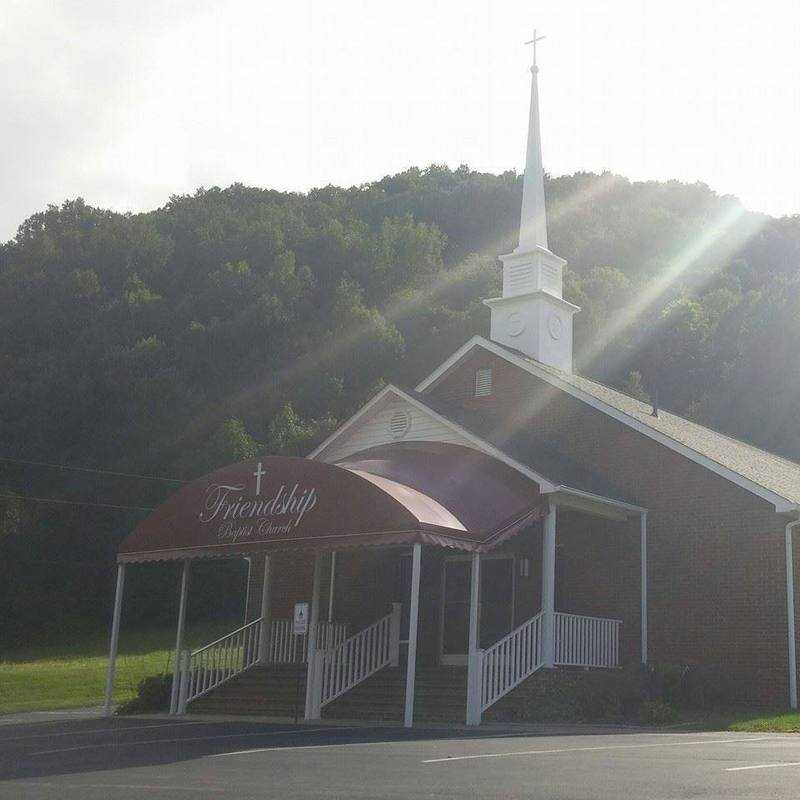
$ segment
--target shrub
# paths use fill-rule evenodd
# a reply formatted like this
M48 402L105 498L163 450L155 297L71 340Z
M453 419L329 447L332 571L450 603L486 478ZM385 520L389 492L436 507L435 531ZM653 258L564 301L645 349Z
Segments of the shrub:
M677 718L678 714L675 708L669 704L661 700L650 700L641 704L639 712L639 719L643 724L652 725L665 725L674 722Z
M169 710L172 686L172 674L159 674L143 678L138 684L136 697L118 707L116 714L121 715L165 711Z

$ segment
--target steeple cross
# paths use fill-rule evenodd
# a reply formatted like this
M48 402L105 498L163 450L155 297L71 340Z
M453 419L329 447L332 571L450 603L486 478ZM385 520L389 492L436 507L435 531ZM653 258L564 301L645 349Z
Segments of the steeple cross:
M537 69L537 43L545 38L545 36L537 36L537 31L538 30L534 29L533 38L525 43L527 45L533 44L533 69Z

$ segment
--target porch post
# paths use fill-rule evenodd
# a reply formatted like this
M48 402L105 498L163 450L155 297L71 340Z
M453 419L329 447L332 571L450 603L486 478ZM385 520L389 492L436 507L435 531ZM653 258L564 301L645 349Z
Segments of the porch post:
M246 587L245 598L243 620L243 625L245 625L249 622L248 615L250 603L251 585L251 580L253 568L252 559L251 557L245 557L244 560L248 564L247 570Z
M265 553L262 589L261 604L261 621L259 641L259 663L266 664L269 660L271 655L270 651L271 647L271 556Z
M466 725L479 725L481 721L481 652L478 647L479 641L479 631L480 557L480 553L476 552L472 554L469 623L469 642Z
M555 553L557 510L557 505L551 500L549 504L549 509L544 526L543 546L542 601L543 626L542 647L543 666L552 669L555 665Z
M336 553L336 551L332 551L330 559L330 581L328 607L328 622L332 622L333 618L335 587Z
M411 728L413 724L417 642L419 602L419 592L421 565L421 545L417 542L413 547L411 592L410 603L406 683L405 696L404 727Z
M319 618L319 611L322 568L322 554L315 554L310 617L307 638L308 645L307 650L307 670L305 716L305 720L319 719L321 712L319 705L319 692L317 668L317 629Z
M124 585L125 569L125 563L119 563L117 569L117 575L111 634L106 686L104 712L105 716L111 716L113 703L113 690L116 662Z
M641 663L645 665L648 663L648 596L647 553L647 510L641 512L640 528L641 544L640 548L641 554L641 609L640 613L641 619Z
M176 638L175 657L171 695L170 714L176 714L178 710L179 687L182 669L183 655L183 646L186 608L188 592L190 563L189 559L184 559L181 578L181 587Z

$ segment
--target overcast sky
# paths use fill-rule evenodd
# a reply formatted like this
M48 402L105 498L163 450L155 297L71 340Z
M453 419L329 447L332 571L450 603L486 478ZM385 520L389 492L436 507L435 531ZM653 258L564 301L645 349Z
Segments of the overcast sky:
M535 24L547 37L540 45L540 84L545 167L553 174L609 169L632 178L702 180L719 192L737 194L748 207L777 215L800 213L800 4L795 0L655 0L541 0L406 0L390 3L379 0L61 0L0 0L0 81L2 148L0 167L0 240L10 238L24 218L50 204L81 195L91 204L123 211L154 209L175 193L235 182L298 191L329 183L352 185L432 161L494 172L522 168L527 114L530 49L523 45Z

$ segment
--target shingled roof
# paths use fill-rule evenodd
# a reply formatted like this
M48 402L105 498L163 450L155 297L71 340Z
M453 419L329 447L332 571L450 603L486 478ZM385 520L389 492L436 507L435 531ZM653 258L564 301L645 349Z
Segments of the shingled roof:
M417 388L422 391L435 377L447 371L447 365L464 357L476 345L507 358L542 379L629 425L688 455L695 454L700 462L712 468L715 464L725 476L726 471L740 477L785 501L779 510L787 511L793 506L800 506L800 464L741 441L660 408L656 417L652 406L598 382L574 373L566 373L540 363L518 351L480 337L474 337L437 371ZM425 402L431 402L426 393Z
M477 411L465 409L410 390L404 391L441 416L457 424L558 485L626 503L635 502L618 487L599 473L578 462L559 450L554 443L536 435L526 429L510 431L496 416L483 414Z

